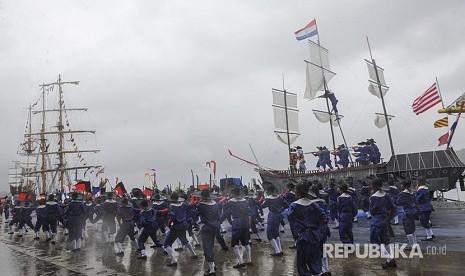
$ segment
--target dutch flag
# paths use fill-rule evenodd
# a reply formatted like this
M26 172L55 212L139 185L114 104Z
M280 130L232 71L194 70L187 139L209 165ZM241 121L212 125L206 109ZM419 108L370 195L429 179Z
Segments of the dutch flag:
M316 22L316 19L314 19L304 27L295 32L296 38L296 39L300 41L301 40L314 36L318 34Z

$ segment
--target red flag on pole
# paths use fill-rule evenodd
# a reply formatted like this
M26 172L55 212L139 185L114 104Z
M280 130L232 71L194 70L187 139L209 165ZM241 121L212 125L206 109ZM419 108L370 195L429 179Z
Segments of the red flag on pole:
M424 93L417 98L415 100L413 103L412 108L413 106L413 112L417 115L426 111L434 106L439 103L441 103L441 98L438 92L437 86L435 82L431 87L427 89Z
M438 140L439 142L438 146L440 146L446 144L447 144L449 138L449 134L447 131L447 133L441 136L441 138L440 136Z
M119 182L115 187L114 191L116 192L118 196L122 196L124 194L128 192L126 190L123 183L121 182Z
M145 187L144 192L143 192L146 197L151 197L152 195L152 189L151 189L147 187Z

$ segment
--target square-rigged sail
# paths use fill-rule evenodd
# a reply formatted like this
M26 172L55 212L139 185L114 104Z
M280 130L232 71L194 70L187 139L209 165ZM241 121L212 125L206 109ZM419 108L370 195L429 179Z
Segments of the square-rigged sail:
M299 135L298 113L297 104L297 94L287 92L275 89L272 89L273 99L273 110L275 130L278 140L285 144L289 144L290 145L294 143Z
M325 87L327 84L336 74L330 70L328 54L328 50L325 48L309 40L310 61L306 61L307 65L306 72L306 85L304 97L306 99L311 100L315 98L318 91L326 91Z

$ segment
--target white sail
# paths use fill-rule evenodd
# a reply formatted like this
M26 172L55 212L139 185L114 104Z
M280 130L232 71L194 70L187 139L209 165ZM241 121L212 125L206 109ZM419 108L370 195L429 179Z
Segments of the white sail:
M311 61L307 61L306 74L306 86L304 96L304 98L310 100L315 98L318 91L325 91L324 83L328 83L336 74L330 70L328 54L328 50L313 42L309 40L310 60Z
M381 99L381 95L380 90L378 84L370 80L369 79L369 84L368 89L371 94L375 96L376 96ZM389 87L381 85L381 90L383 97L386 95L389 89Z
M284 97L284 93L281 91L272 89L273 101L273 105L283 106L284 108L285 104ZM288 108L292 108L297 109L297 95L293 93L286 92L286 104Z
M376 71L373 63L367 60L365 60L367 63L368 70L370 79L374 82L376 83L378 82L376 74ZM384 76L384 69L378 66L376 66L377 68L379 80L381 85L386 86L386 82Z
M335 114L331 114L331 115L327 112L316 110L312 110L317 120L321 122L322 123L327 123L331 118L331 121L332 125L336 127L339 126L339 121L341 120L343 116L341 115L338 116L338 118Z
M275 128L279 130L283 130L285 131L287 130L286 119L286 114L285 109L277 107L273 107L274 117ZM298 112L293 110L288 109L287 112L287 119L289 130L289 132L299 132L298 117Z
M288 143L287 133L283 132L276 132L275 130L275 132L277 136L278 141L279 141L287 145ZM295 142L300 134L289 134L289 138L290 144L291 145Z
M374 122L375 126L379 127L377 128L382 128L386 126L387 124L387 122L384 114L382 114L376 113L376 118L375 116ZM387 117L390 122L394 116L390 115L387 116Z
M297 94L292 93L275 89L272 89L273 99L273 109L275 132L279 141L285 143L283 144L288 144L288 132L289 134L289 142L290 144L294 143L298 136L300 135L299 130L298 118L297 99Z

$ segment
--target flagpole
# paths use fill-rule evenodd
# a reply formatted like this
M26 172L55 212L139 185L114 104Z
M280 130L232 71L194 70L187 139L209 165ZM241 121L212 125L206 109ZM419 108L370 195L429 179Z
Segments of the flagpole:
M448 150L452 139L458 124L458 122L460 118L462 112L463 106L464 108L465 101L462 101L459 113L458 114L456 121L454 122L455 126L451 133L449 138L447 144L446 150Z
M441 92L440 91L439 83L437 77L435 78L436 80L436 84L439 96L440 96L441 100L442 107L445 108Z

